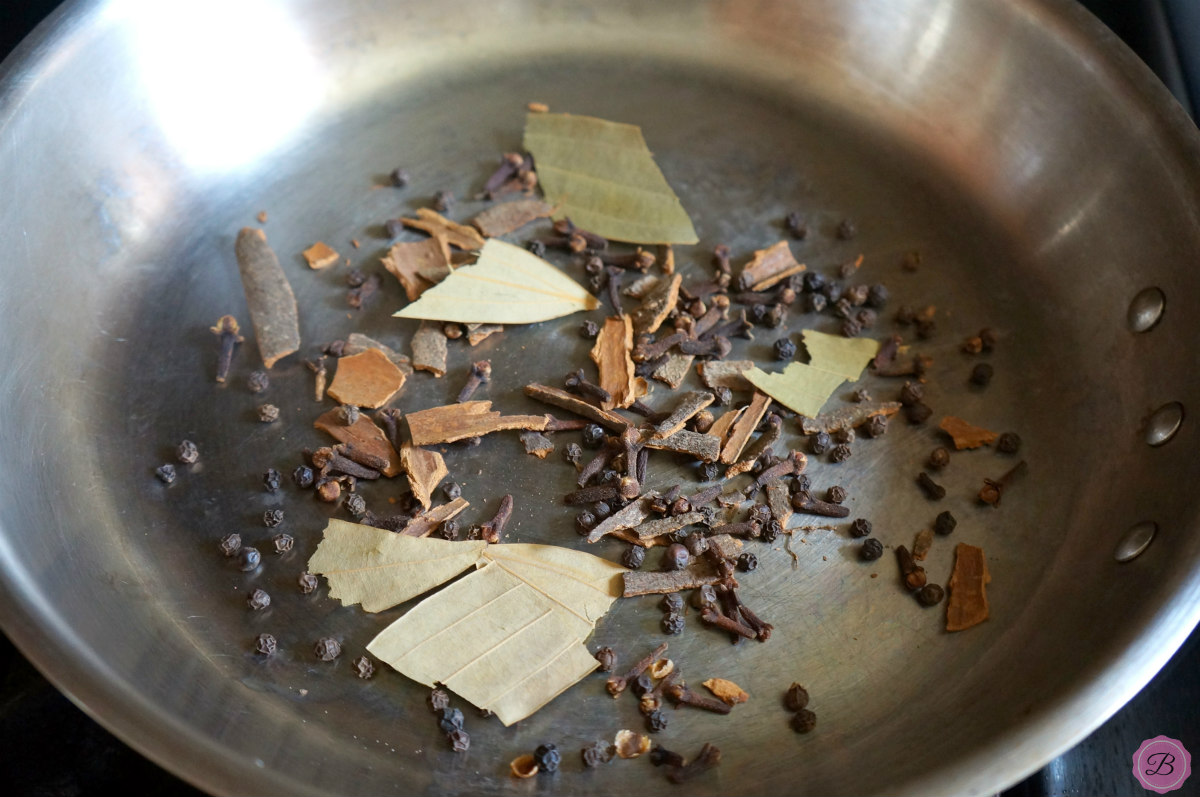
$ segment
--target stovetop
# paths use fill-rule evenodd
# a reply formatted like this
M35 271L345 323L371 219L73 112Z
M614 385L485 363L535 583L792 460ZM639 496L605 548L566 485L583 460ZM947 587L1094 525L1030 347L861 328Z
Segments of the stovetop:
M203 794L124 745L71 703L34 669L5 637L0 635L0 782L8 794L59 797L105 792L178 795L184 797ZM1090 795L1136 796L1147 793L1133 777L1131 757L1143 740L1164 734L1200 753L1200 632L1199 628L1148 686L1112 718L1074 748L1050 762L1046 767L1004 793L1002 797L1072 797ZM1200 106L1200 3L1195 0L1081 0L1095 14L1145 60L1190 113ZM0 58L6 55L39 22L59 5L62 0L0 0ZM1173 795L1200 795L1200 777L1193 778Z

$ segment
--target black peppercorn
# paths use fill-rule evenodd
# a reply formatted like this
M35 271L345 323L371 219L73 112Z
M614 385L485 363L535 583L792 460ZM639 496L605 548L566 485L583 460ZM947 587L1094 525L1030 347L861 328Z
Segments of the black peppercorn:
M835 316L843 320L851 318L853 313L853 307L849 298L844 296L835 303L832 311Z
M291 535L284 533L280 533L271 538L276 553L281 555L293 549L294 541Z
M442 689L433 688L427 698L427 702L431 710L436 714L448 708L450 704L450 696L448 692Z
M860 548L860 557L866 561L873 561L879 559L883 553L883 545L877 538L867 538Z
M812 435L809 439L809 445L811 453L818 456L823 454L830 450L834 444L832 438L828 433L822 431Z
M887 432L889 423L888 416L881 414L870 416L864 428L866 435L871 438L877 438L883 436Z
M277 648L277 643L275 637L268 633L259 634L255 641L255 651L260 654L268 656L273 655Z
M375 669L373 662L365 655L356 658L352 664L356 674L361 679L369 679L373 676Z
M681 570L686 567L690 559L690 554L685 546L678 543L674 543L667 547L663 559L663 568L666 570Z
M660 603L661 608L667 612L681 612L684 605L683 596L679 593L669 593L664 595Z
M446 739L450 742L451 748L454 752L466 752L470 746L470 736L464 729L456 729L446 734Z
M773 346L774 355L777 360L790 360L794 358L796 354L796 344L787 337L776 340Z
M701 476L704 481L715 481L721 479L722 470L720 465L714 461L710 463L704 463L701 467Z
M267 403L261 405L257 408L258 418L261 423L272 423L278 420L280 415L280 411L278 407L272 404Z
M932 319L918 318L916 322L918 339L927 339L933 336L937 331L936 322Z
M784 694L784 705L790 711L797 712L805 709L809 702L809 695L805 688L797 683L793 683Z
M392 171L390 175L391 182L394 187L402 188L408 185L410 178L410 174L404 169L398 167Z
M655 685L654 680L649 673L643 672L637 676L629 686L630 691L636 696L640 697L652 691Z
M174 465L168 463L162 465L155 470L156 477L165 484L172 484L176 479L176 470Z
M869 329L874 327L878 319L876 312L873 310L864 308L859 310L855 316L855 319L863 329Z
M365 500L361 494L355 493L351 493L343 500L343 505L349 514L356 518L360 518L366 513L367 509Z
M801 215L798 211L791 211L785 218L785 227L793 236L796 240L804 240L807 236L808 232L808 228Z
M594 656L599 663L599 669L603 672L612 672L616 666L617 660L617 656L614 650L610 646L605 646L595 651Z
M300 590L305 594L309 594L316 590L319 583L317 577L310 573L306 572L299 575L297 580Z
M668 722L668 717L662 710L656 710L646 715L646 727L651 732L659 732L666 729Z
M269 594L263 590L256 588L250 594L247 598L247 606L252 610L261 610L266 608L270 605L271 601Z
M900 390L899 399L900 403L906 407L921 403L923 399L924 387L919 383L906 381Z
M919 425L927 421L932 414L932 409L922 401L905 407L905 414L910 424L915 425Z
M885 306L889 297L889 292L886 286L882 284L875 284L870 286L868 291L866 303L868 307L879 309Z
M250 572L258 568L261 563L261 554L256 548L250 547L242 547L238 552L238 564L240 569L245 572Z
M386 236L390 239L394 239L398 238L404 233L405 229L404 224L397 219L388 219L384 224Z
M804 308L806 312L813 313L819 313L825 310L827 304L827 300L823 293L813 292L805 295Z
M637 569L641 567L645 559L646 549L640 546L632 545L623 553L622 562L625 567L629 569Z
M724 385L720 385L710 390L713 394L716 405L721 406L728 406L733 400L732 390L728 387Z
M463 729L464 723L464 715L460 709L451 707L443 708L439 713L439 726L443 733L449 733L455 730Z
M598 447L604 440L605 433L603 428L597 424L589 424L582 430L582 437L584 445L593 448Z
M833 463L841 463L849 459L852 453L849 444L839 444L833 448L830 454L829 461Z
M863 328L861 323L854 319L847 319L843 321L840 330L841 336L848 338L853 338L860 334Z
M608 517L612 514L612 508L608 502L601 501L595 503L593 506L593 512L598 519L604 519Z
M284 510L276 508L264 511L263 518L263 522L266 527L271 528L275 527L281 524L284 518Z
M1010 432L1006 432L1001 434L996 444L996 448L1000 453L1011 454L1016 453L1021 448L1021 438L1016 433Z
M929 607L936 605L941 602L944 596L944 591L942 587L936 584L927 584L916 592L916 598L922 606Z
M292 478L295 484L300 487L305 489L311 487L315 480L315 474L311 467L304 465L296 467L292 474Z
M932 450L929 456L928 461L929 467L940 470L949 464L950 454L946 448L939 447Z
M670 612L664 615L661 622L662 630L669 635L679 635L684 631L685 623L682 614Z
M199 452L197 446L191 440L184 440L177 446L177 458L180 463L190 465L198 461L199 457Z
M594 321L589 319L584 321L579 328L579 332L580 336L586 339L593 339L597 337L600 331L600 326Z
M434 209L440 213L448 211L456 202L453 192L443 189L435 192L432 203Z
M222 537L219 543L219 548L222 554L229 558L236 555L242 546L240 534L236 533L230 533Z
M450 482L442 486L442 491L445 497L449 501L453 501L460 497L461 497L461 486L456 482Z
M836 430L832 435L832 437L835 443L844 444L850 444L856 439L856 435L852 427L848 427Z
M458 520L452 518L444 521L440 524L438 531L440 538L451 541L457 540L460 532L460 524Z
M534 754L534 761L538 768L539 773L554 773L560 765L561 757L559 752L554 744L546 744L536 747Z
M948 535L954 531L957 525L956 520L950 511L942 511L936 518L934 524L934 529L936 533L943 536Z
M988 385L993 378L994 370L990 364L986 363L979 363L973 367L970 376L970 382L975 385L983 387Z
M850 531L851 536L856 538L867 537L872 533L872 524L867 518L857 518L851 524Z
M857 233L856 225L848 219L843 219L837 226L835 233L836 237L841 240L848 240L853 238Z
M810 732L815 728L816 722L816 715L811 711L807 709L803 709L794 715L791 722L792 728L798 733L806 733Z
M758 565L758 560L756 555L750 552L744 552L737 557L736 564L738 570L745 572L750 572L756 569Z
M762 527L761 538L765 543L774 543L778 537L782 532L782 526L778 520L772 518Z
M592 768L611 761L615 753L615 749L608 741L596 741L581 749L581 757L585 767Z
M247 386L250 392L256 394L265 391L269 386L270 381L268 375L265 371L257 370L250 373L247 380Z
M583 456L582 447L577 443L571 443L563 448L563 456L566 461L574 465L579 466Z
M321 660L326 662L331 661L339 656L341 652L341 645L339 641L331 637L326 637L318 640L314 646L314 654Z
M591 512L585 510L577 515L575 519L575 525L577 533L581 536L586 536L597 523L596 516Z
M826 496L826 500L830 503L837 504L843 503L847 497L847 492L843 486L835 485L828 489Z
M273 468L269 468L263 475L263 483L266 490L270 492L275 492L279 490L281 485L281 474Z

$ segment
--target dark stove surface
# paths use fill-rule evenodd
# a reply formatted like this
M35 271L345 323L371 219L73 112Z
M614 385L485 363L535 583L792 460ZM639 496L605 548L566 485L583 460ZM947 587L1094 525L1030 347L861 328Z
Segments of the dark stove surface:
M169 794L184 797L203 794L127 747L72 704L34 669L4 636L0 635L0 781L6 794L52 797L105 793ZM1179 740L1200 754L1200 633L1198 629L1143 692L1084 741L1008 791L1002 797L1084 797L1092 795L1137 796L1149 793L1131 776L1131 756L1143 740L1162 734ZM1200 0L1081 0L1095 14L1145 60L1190 113L1200 106ZM0 59L5 55L62 0L0 0ZM1200 795L1200 777L1193 777L1172 795Z

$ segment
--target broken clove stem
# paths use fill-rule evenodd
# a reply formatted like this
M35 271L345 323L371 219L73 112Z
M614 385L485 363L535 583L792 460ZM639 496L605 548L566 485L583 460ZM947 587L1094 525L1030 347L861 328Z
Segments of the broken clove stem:
M736 537L758 537L761 533L761 525L758 520L748 520L721 525L711 528L711 535L726 534Z
M850 512L848 507L814 499L808 491L800 491L792 495L791 502L793 509L801 513L818 515L827 517L842 518L849 516Z
M672 348L683 343L689 339L687 333L677 332L666 336L656 341L651 342L648 336L641 338L631 353L631 357L634 362L644 362L657 359L668 354Z
M376 413L376 420L382 424L388 441L397 452L401 449L402 443L399 432L399 420L403 415L398 409L392 408L383 408Z
M733 618L722 615L710 606L706 606L700 612L701 621L708 625L721 629L748 639L756 639L758 635L755 630L744 625Z
M676 768L668 774L668 779L673 783L683 783L693 777L718 765L721 759L721 751L715 746L709 743L705 743L696 759L688 764Z
M492 544L498 543L507 523L512 515L514 502L512 494L506 494L502 498L497 512L493 519L483 524L481 528L483 540Z
M921 471L917 478L917 482L930 500L940 500L946 496L946 489L942 486L936 483L925 471ZM997 491L997 502L999 499L999 491Z
M584 374L584 370L581 368L565 376L564 386L567 390L602 403L607 403L612 401L611 393L602 387L587 380Z
M606 683L606 689L614 698L618 697L627 687L631 683L665 653L668 648L668 643L664 642L657 647L643 659L634 664L628 672L621 676L610 677Z
M322 476L335 472L349 476L370 480L377 479L381 476L380 471L365 467L343 455L341 445L332 447L323 447L314 451L312 455L312 464L322 471Z
M326 388L327 378L327 372L325 362L325 357L323 356L314 360L305 360L306 367L315 374L315 391L314 389L315 400L319 402L323 401Z
M482 360L472 364L470 373L466 382L456 399L457 403L463 403L469 400L481 384L489 382L491 375L491 365L490 360Z
M990 505L994 508L998 506L1003 492L1010 484L1024 473L1027 468L1026 462L1022 460L997 480L985 479L985 483L978 495L980 501Z
M624 315L624 312L620 297L620 290L624 274L624 270L618 267L612 266L605 266L604 271L606 278L607 293L609 301L614 311L618 315Z
M751 496L770 483L790 475L799 475L805 471L807 464L807 457L803 452L791 451L786 459L765 469L756 477L754 481L743 490L744 495Z
M902 582L908 589L913 590L919 589L925 586L927 582L926 575L924 568L916 564L911 554L905 546L902 545L896 548L896 555L901 572Z
M684 354L698 356L711 356L722 359L728 355L732 349L732 345L728 338L719 334L715 334L711 337L706 339L686 339L678 344L679 351Z
M222 315L210 330L219 337L219 350L216 377L217 383L225 383L231 366L233 352L236 345L244 341L244 337L239 334L239 324L232 315Z
M681 703L721 714L729 714L732 708L723 701L697 693L690 689L684 684L675 683L668 687L665 692L668 697L677 703ZM707 608L702 611L702 618L705 612L709 612L712 610Z

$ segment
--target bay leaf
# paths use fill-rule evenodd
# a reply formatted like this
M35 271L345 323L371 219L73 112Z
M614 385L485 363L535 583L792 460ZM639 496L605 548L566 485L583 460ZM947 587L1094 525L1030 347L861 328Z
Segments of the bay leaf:
M847 338L806 330L802 336L810 357L810 364L792 362L781 372L767 373L756 367L746 370L742 375L759 390L803 416L816 417L830 396L845 381L858 379L869 361L874 357L880 345L878 341L868 338Z
M639 127L590 117L566 114L527 114L523 145L534 157L539 183L548 201L581 227L609 239L634 243L695 244L699 240L686 212L655 162Z
M598 307L598 300L556 267L522 248L491 237L486 241L475 264L457 268L442 282L424 291L419 299L393 314L398 317L466 323L495 324L522 324L543 321Z
M525 718L599 666L583 643L622 591L624 568L595 556L556 546L529 544L489 545L481 541L454 542L406 536L332 519L308 568L328 578L332 596L346 603L360 602L368 611L378 611L432 589L472 566L478 569L426 598L376 636L367 646L369 652L407 676L430 687L439 682L476 706L493 711L506 726Z

